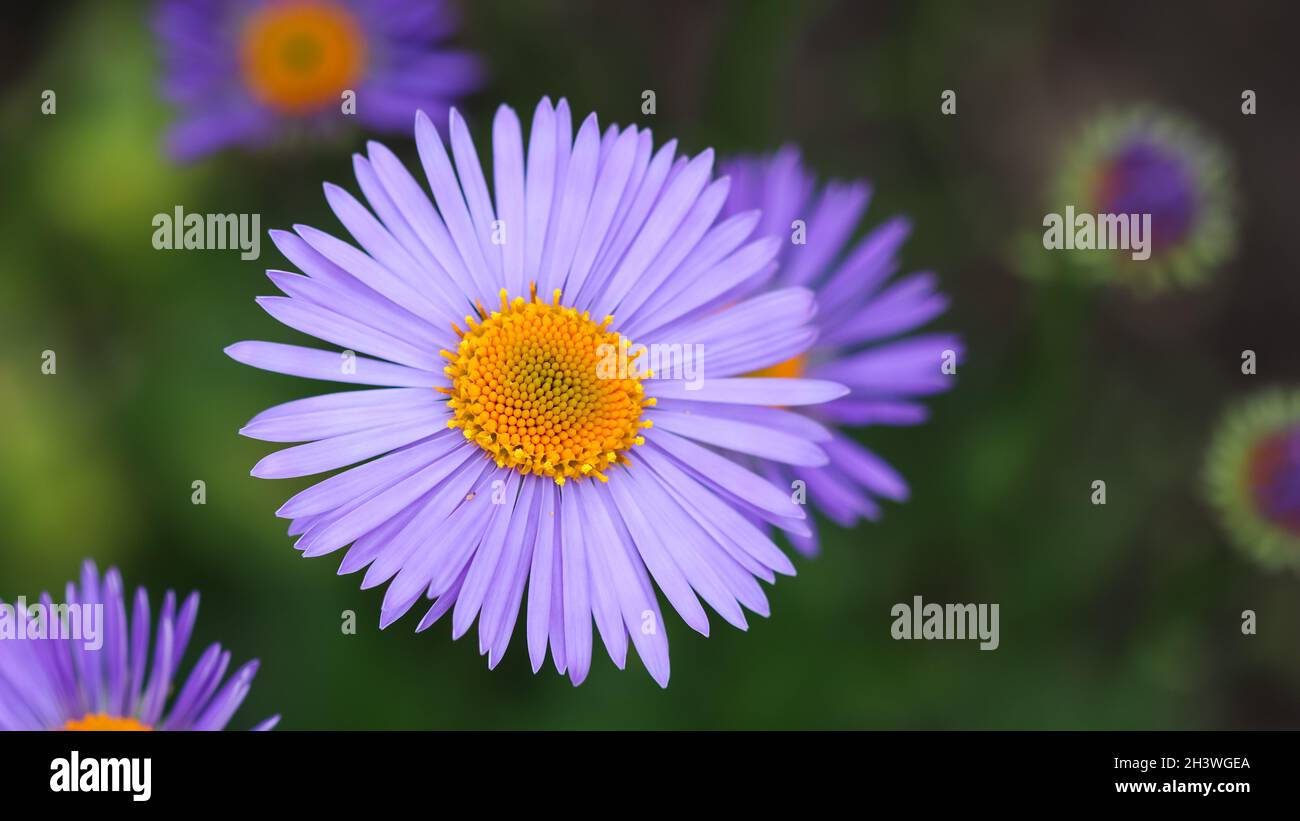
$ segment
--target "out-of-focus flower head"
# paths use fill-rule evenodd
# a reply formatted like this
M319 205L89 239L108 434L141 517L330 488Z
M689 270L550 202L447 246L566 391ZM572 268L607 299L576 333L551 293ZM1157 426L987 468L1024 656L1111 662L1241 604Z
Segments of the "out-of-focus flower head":
M1300 391L1273 390L1247 400L1230 410L1218 430L1209 449L1206 470L1209 499L1221 516L1229 536L1237 547L1266 567L1300 569Z
M1031 252L1048 256L1026 266L1031 273L1060 272L1085 280L1120 285L1140 294L1200 284L1233 255L1235 246L1234 188L1230 163L1224 150L1198 126L1184 118L1146 105L1129 109L1105 112L1085 126L1066 148L1047 205L1053 214L1065 214L1068 207L1077 218L1097 219L1099 215L1135 215L1140 222L1149 214L1148 258L1134 258L1135 235L1131 235L1126 247L1100 249L1102 235L1109 227L1097 224L1094 241L1099 247L1047 251L1040 243ZM1140 223L1129 221L1127 232L1136 232ZM1077 230L1066 221L1064 232Z
M153 632L148 593L138 587L129 608L121 576L115 567L101 576L93 562L85 562L79 584L68 582L64 601L57 604L45 593L36 601L5 605L0 613L0 730L223 730L250 691L259 663L251 660L227 677L231 654L216 643L206 648L183 681L177 676L197 618L199 594L193 593L178 605L174 592L167 591ZM276 715L256 725L255 730L270 730L280 719Z
M455 100L479 86L484 71L476 55L442 46L458 25L457 15L445 0L161 0L154 21L164 63L163 94L179 109L179 120L167 137L169 153L179 161L188 161L233 145L260 146L292 132L320 133L352 120L369 129L387 132L406 131L417 108L442 120Z

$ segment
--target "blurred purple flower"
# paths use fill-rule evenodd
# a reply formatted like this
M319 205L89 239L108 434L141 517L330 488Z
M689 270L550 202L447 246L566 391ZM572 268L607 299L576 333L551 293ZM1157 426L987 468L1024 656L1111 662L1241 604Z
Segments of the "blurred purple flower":
M809 501L841 526L851 526L861 518L875 519L881 514L876 498L904 501L910 491L902 476L879 457L836 428L875 425L914 425L926 421L929 411L918 399L952 388L956 361L965 354L960 337L946 333L911 334L946 310L949 303L932 272L913 273L890 282L899 267L897 255L911 228L907 220L895 216L856 241L851 241L871 197L866 182L830 182L820 188L795 147L788 146L769 156L738 156L721 164L733 184L723 215L755 208L763 210L760 233L780 235L783 242L773 286L810 288L817 296L816 341L807 351L758 375L831 380L848 386L849 396L802 410L801 428L818 441L830 456L830 464L821 468L782 465L765 459L760 467L771 482L785 488L802 479ZM805 555L815 555L820 547L816 534L791 538Z
M120 573L112 567L101 577L93 561L83 565L80 587L69 581L64 602L56 605L47 592L26 606L45 616L42 628L12 605L6 605L0 619L0 730L223 730L248 693L259 664L252 660L225 679L231 655L215 643L206 649L165 710L197 617L198 593L192 593L178 608L175 593L167 590L154 639L150 668L151 620L147 591L138 587L129 620ZM55 636L53 614L66 605L68 614L83 614ZM280 720L277 715L257 725L254 730L269 730ZM102 605L91 612L81 609L94 604Z
M1300 390L1274 388L1240 401L1227 413L1211 441L1206 462L1207 496L1219 513L1233 544L1268 569L1289 568L1300 573Z
M406 130L417 108L445 117L451 103L480 85L483 73L478 56L438 45L457 29L458 17L445 0L161 0L153 22L164 60L163 95L179 108L180 118L167 137L169 153L179 161L188 161L232 145L264 145L292 128L320 132L354 117L363 127L386 132ZM344 91L355 92L353 112L345 111Z
M1135 258L1128 246L1104 252L1081 250L1051 259L1067 265L1047 265L1038 237L1027 243L1025 270L1031 276L1051 275L1057 272L1091 281L1116 283L1148 296L1170 288L1195 286L1208 280L1235 252L1237 198L1234 167L1225 148L1190 119L1152 106L1143 105L1100 112L1083 125L1066 145L1051 192L1052 208L1061 213L1068 205L1080 213L1149 217L1148 256Z

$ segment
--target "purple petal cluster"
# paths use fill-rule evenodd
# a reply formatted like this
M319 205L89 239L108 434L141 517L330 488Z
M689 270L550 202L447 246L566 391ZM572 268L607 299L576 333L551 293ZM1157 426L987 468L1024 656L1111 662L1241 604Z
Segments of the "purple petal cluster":
M186 730L223 730L249 693L259 662L249 661L227 677L231 654L214 643L203 652L186 678L179 675L197 617L199 598L194 592L180 604L172 590L166 593L155 626L147 592L139 587L129 605L118 569L110 568L102 577L92 561L84 564L79 585L69 581L64 601L57 605L48 593L27 605L38 609L33 615L57 613L66 605L62 612L86 612L87 619L67 619L67 627L56 628L48 614L43 627L14 613L12 604L1 618L15 620L6 628L0 626L0 730L119 729ZM258 724L254 730L270 730L279 720L277 715ZM20 621L25 625L22 636L14 632Z
M950 333L914 333L947 310L949 304L934 273L927 271L899 276L899 252L911 229L907 219L892 217L854 240L872 192L865 182L831 182L821 186L804 166L796 148L787 147L769 156L739 156L722 164L733 183L724 214L762 209L762 232L782 236L778 271L770 284L777 288L801 287L814 293L819 308L809 330L817 337L805 353L766 372L838 382L850 388L846 397L800 410L800 425L831 457L827 466L763 460L760 469L773 483L785 487L802 480L809 501L840 525L850 526L862 518L875 520L880 514L878 499L904 501L910 492L904 477L872 451L842 433L841 428L875 425L919 425L929 417L923 398L952 388L957 360L965 354L960 338ZM819 549L816 536L796 536L792 539L801 552L812 555Z

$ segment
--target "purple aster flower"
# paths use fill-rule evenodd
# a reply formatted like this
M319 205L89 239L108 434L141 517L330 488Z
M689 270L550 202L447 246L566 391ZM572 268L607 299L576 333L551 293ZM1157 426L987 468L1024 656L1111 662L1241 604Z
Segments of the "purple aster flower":
M830 464L822 468L763 460L761 470L773 482L786 488L801 480L810 502L843 527L880 516L877 498L904 501L910 492L902 476L875 454L836 429L848 426L920 424L929 414L919 398L950 389L956 362L963 351L961 340L950 333L909 334L947 310L948 302L932 272L913 273L891 281L899 266L897 255L911 228L905 219L894 217L852 242L871 195L866 182L831 182L819 188L794 147L786 147L769 156L740 156L722 164L733 184L724 215L759 207L763 212L762 232L783 235L778 272L771 286L811 288L820 306L815 321L817 340L808 350L758 374L831 380L848 386L850 393L841 399L803 409L799 424L830 454ZM791 537L795 545L808 556L818 551L816 534Z
M799 406L843 396L843 387L821 380L748 378L744 375L800 354L812 339L813 294L797 287L742 299L770 279L780 240L756 235L757 211L719 220L730 182L712 179L713 152L678 157L675 140L655 150L649 130L599 126L593 113L574 131L567 102L538 104L526 143L515 111L499 107L492 129L491 190L468 129L453 110L449 124L450 154L427 115L416 115L415 140L434 200L387 148L375 142L353 163L368 208L340 187L326 184L326 199L360 248L308 226L271 234L279 250L304 273L268 272L286 296L262 298L259 304L284 324L348 350L336 352L265 342L241 342L226 349L238 362L289 375L382 388L322 395L281 405L257 415L241 433L268 442L307 442L266 456L252 471L261 478L291 478L351 467L297 494L280 509L305 556L321 556L349 546L339 572L366 570L363 588L389 582L379 623L385 628L423 597L433 601L416 630L424 630L449 610L456 638L478 620L479 649L495 667L507 647L527 588L526 640L535 672L549 649L557 669L579 685L590 671L593 619L612 660L622 669L630 642L655 680L665 686L669 676L668 645L654 584L690 627L707 634L709 626L700 598L738 629L747 627L743 608L767 616L763 582L794 570L760 523L808 536L803 512L788 495L718 450L804 464L827 461L799 416L771 405Z
M129 619L123 584L116 567L101 576L92 561L83 565L80 585L68 582L65 601L56 605L48 593L24 607L0 604L0 730L223 730L248 693L259 663L251 661L226 678L231 655L218 644L209 645L178 690L174 686L197 616L199 596L194 592L178 607L174 592L166 592L154 637L150 637L151 615L147 591L137 587ZM254 730L269 730L280 720L278 715L257 724Z
M263 145L294 125L313 131L354 116L361 125L381 131L405 130L419 107L444 117L452 101L478 87L483 76L479 59L470 53L446 49L439 44L457 29L457 15L444 0L161 0L154 20L165 63L164 95L181 110L181 119L168 136L169 151L179 160L189 160L234 144ZM355 92L353 111L345 111L344 91Z

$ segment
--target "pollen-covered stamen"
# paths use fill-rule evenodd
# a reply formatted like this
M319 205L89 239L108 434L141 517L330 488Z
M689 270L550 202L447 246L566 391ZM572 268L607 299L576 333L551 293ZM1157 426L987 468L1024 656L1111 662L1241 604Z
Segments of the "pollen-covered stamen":
M64 725L62 729L69 731L148 731L152 728L133 718L127 717L116 717L100 713L92 713L84 716L80 719L69 719Z
M305 114L328 105L339 105L341 91L354 87L361 73L366 54L366 41L360 25L350 11L329 0L287 0L268 4L252 13L245 23L241 37L240 62L244 80L253 96L269 107L288 114Z
M479 317L466 316L467 330L455 329L461 339L456 352L441 351L451 364L444 370L452 381L448 404L455 414L448 426L462 430L466 438L481 446L499 466L553 478L558 484L591 476L607 482L604 471L615 462L628 463L625 451L644 442L638 432L653 423L641 420L643 408L655 402L646 398L640 380L649 375L634 367L635 353L620 360L620 335L608 330L612 316L597 324L588 313L560 305L561 291L555 291L550 305L539 300L534 286L530 299L510 299L503 288L500 309L489 314L479 305Z

